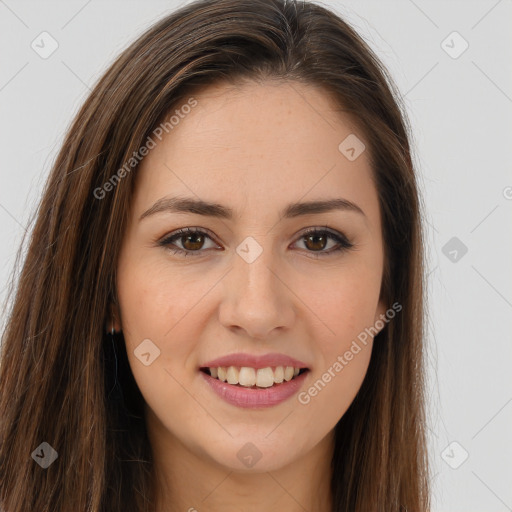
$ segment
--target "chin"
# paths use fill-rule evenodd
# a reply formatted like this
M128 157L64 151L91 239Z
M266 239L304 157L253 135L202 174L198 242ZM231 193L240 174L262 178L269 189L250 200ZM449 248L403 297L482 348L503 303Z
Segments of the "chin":
M293 463L297 457L297 453L291 450L294 444L291 439L287 442L277 438L272 442L264 439L267 433L262 433L261 438L253 437L249 439L246 436L243 440L237 441L234 438L228 442L220 444L221 449L220 453L210 453L210 456L219 464L233 472L240 473L251 473L255 474L279 470Z

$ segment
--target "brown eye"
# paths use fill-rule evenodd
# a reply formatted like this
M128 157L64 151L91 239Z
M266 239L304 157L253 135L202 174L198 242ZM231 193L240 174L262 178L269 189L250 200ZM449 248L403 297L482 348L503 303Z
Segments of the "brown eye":
M324 235L319 235L313 234L315 235L308 235L304 237L305 242L308 249L316 251L317 250L323 250L327 244L327 237Z
M206 248L214 248L215 244L211 236L205 231L195 228L183 228L159 241L159 245L164 246L176 254L185 256L192 255L200 255L205 252L205 244L209 241L214 245ZM349 249L354 246L343 234L329 231L325 229L310 229L308 232L304 233L298 241L304 243L306 252L315 257L326 256L336 252L341 252ZM329 241L336 242L329 247Z
M303 243L307 252L316 257L329 255L336 252L347 250L353 247L353 245L343 234L324 229L319 229L315 228L310 230L302 235L299 241ZM336 242L328 247L330 241Z
M202 249L216 248L210 235L202 230L191 228L183 228L174 233L169 235L159 242L159 245L167 248L177 254L185 256L190 255L200 255L206 251ZM210 240L211 246L205 248L205 244Z
M198 233L193 233L195 234L181 236L182 245L184 249L193 251L201 249L204 243L204 236Z

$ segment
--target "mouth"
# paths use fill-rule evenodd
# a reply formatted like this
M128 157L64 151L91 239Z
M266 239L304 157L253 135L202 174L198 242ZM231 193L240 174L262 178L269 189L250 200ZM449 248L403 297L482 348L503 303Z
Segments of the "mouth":
M219 367L201 367L199 370L214 379L242 388L249 389L255 389L276 388L287 382L291 381L303 374L310 371L308 368L304 368L289 366L270 366L263 368L242 367L234 366L221 366Z

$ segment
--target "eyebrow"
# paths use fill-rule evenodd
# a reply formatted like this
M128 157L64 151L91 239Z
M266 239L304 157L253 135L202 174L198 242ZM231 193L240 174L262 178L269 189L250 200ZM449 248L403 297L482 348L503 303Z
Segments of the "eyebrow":
M216 203L185 197L163 197L157 201L139 217L139 221L149 216L159 213L188 213L230 220L234 219L234 213L233 209ZM289 204L281 211L280 218L294 218L311 214L319 214L335 210L350 211L365 215L362 209L354 203L346 199L340 198L334 198L335 199L320 200L304 202L297 202Z

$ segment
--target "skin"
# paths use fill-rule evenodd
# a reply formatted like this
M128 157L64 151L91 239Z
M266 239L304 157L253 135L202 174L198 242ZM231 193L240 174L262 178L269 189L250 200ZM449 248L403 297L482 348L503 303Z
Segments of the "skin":
M155 463L155 488L158 512L191 511L329 511L331 506L330 486L334 428L353 400L367 372L373 339L305 405L294 396L279 405L264 409L242 409L226 403L210 390L198 369L205 361L239 351L257 354L280 352L306 362L311 370L300 391L307 390L344 354L363 330L373 325L388 308L379 300L384 258L380 210L367 151L351 162L337 148L351 132L364 141L353 120L338 108L322 89L293 82L249 82L236 86L219 83L193 94L198 103L144 159L139 169L130 216L120 253L117 279L119 306L112 315L115 329L123 330L131 369L146 402L146 421ZM237 212L231 221L196 214L161 212L139 220L140 215L163 196L187 195L227 206ZM278 214L290 202L340 198L356 203L364 213L338 210L282 220ZM186 258L158 245L158 241L184 226L208 229L213 235L202 243L182 237L175 240L173 246L197 251ZM348 237L354 248L326 254L338 242L328 237L325 245L306 242L304 229L326 226ZM161 354L147 367L133 353L143 339L151 339ZM264 251L250 264L236 253L237 246L250 235ZM246 443L252 443L262 455L252 469L245 466L236 455Z

